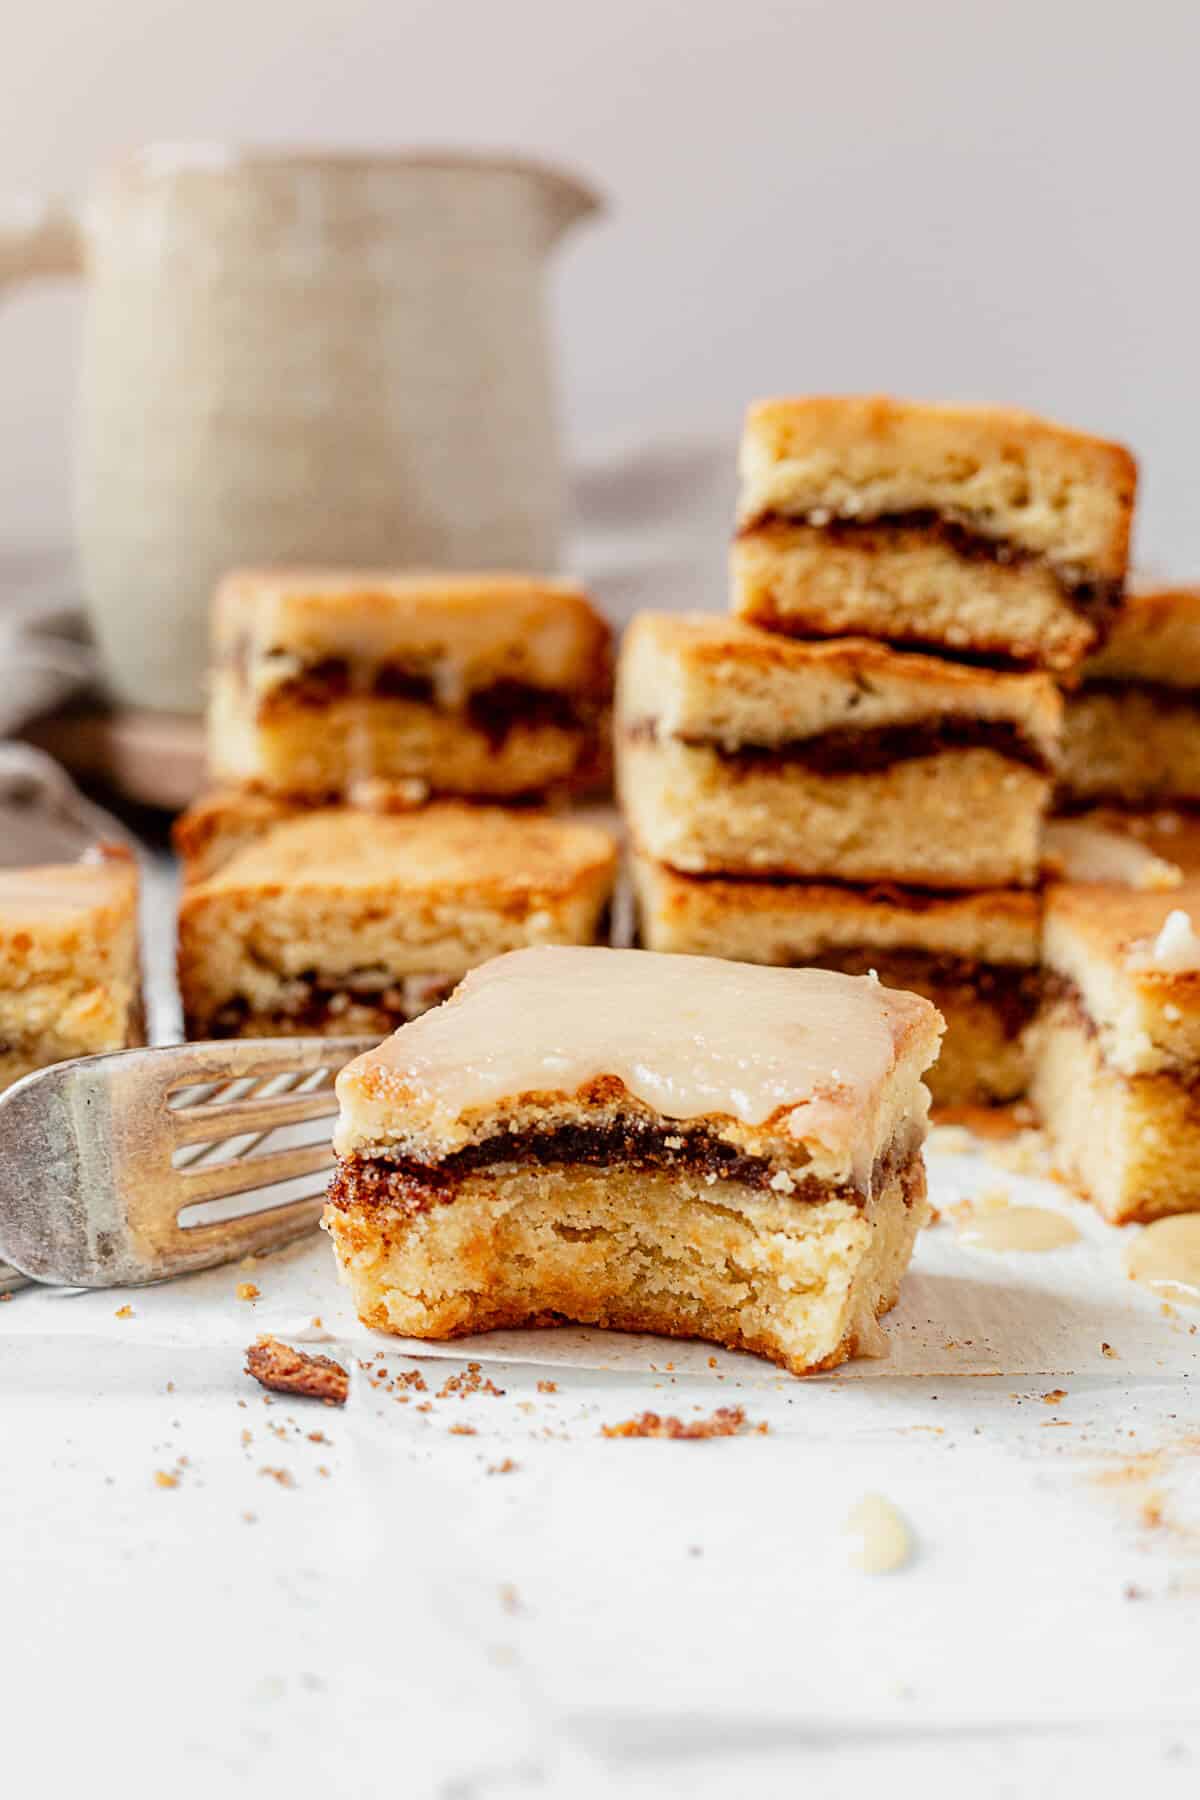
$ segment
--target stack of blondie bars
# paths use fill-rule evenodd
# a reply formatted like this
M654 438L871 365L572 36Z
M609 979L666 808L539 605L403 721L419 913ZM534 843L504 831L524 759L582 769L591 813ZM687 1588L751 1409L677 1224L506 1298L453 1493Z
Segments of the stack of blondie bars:
M604 774L612 677L610 630L583 592L567 583L506 575L374 575L278 569L235 573L215 596L209 761L216 787L176 822L184 885L179 924L179 977L188 1036L326 1034L383 1035L445 996L469 969L501 952L532 945L591 943L601 928L614 880L616 848L611 832L543 804L583 794Z
M1040 833L1055 785L1063 727L1059 681L1071 682L1087 653L1102 643L1122 600L1137 475L1124 448L1016 412L916 405L882 398L821 397L763 402L750 410L742 444L738 533L732 553L732 618L643 616L628 634L618 683L618 777L632 833L642 941L649 948L866 972L935 1000L950 1028L930 1085L942 1104L1005 1101L1027 1087L1027 1030L1038 999Z

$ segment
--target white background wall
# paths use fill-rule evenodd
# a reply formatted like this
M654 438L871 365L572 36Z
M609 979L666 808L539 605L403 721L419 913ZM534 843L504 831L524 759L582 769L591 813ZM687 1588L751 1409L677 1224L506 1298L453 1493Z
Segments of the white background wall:
M9 0L0 113L0 189L78 191L93 163L148 138L505 146L565 158L611 194L613 217L567 248L555 279L569 425L575 447L704 433L734 441L743 401L764 390L868 389L1023 403L1128 439L1144 458L1143 557L1200 576L1200 510L1194 503L1200 382L1195 344L1200 272L1197 214L1200 7L1187 0L840 0L211 0ZM78 298L45 288L0 306L0 541L47 542L67 530L67 420L74 376Z

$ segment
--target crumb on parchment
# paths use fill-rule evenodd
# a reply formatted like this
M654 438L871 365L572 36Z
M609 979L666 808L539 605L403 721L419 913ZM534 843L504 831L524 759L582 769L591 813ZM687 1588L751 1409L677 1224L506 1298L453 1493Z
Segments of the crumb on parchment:
M743 1407L720 1407L708 1417L685 1423L675 1416L663 1417L653 1412L645 1412L632 1419L601 1427L601 1435L611 1438L661 1438L681 1440L697 1440L738 1435L747 1424Z
M294 1488L296 1484L290 1471L282 1467L265 1465L260 1467L258 1472L260 1476L265 1476L273 1480L280 1486L284 1488Z
M264 1336L246 1350L245 1371L264 1387L280 1392L318 1399L329 1405L343 1405L348 1397L349 1377L344 1367L329 1357L311 1355L293 1348L270 1336Z

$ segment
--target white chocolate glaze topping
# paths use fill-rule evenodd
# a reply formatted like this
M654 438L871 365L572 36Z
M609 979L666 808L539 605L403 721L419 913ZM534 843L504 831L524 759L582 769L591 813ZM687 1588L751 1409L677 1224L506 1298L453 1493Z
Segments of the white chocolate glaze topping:
M1195 931L1190 913L1177 907L1169 912L1156 937L1148 944L1139 945L1130 960L1142 968L1178 972L1200 969L1200 938Z
M342 1152L347 1148L346 1115L361 1098L375 1100L376 1122L403 1127L405 1114L418 1115L428 1130L524 1095L573 1095L601 1076L616 1077L636 1100L671 1119L723 1116L753 1127L772 1122L783 1136L824 1149L831 1160L863 1174L901 1121L925 1114L920 1074L935 1055L942 1022L934 1007L918 996L885 988L872 978L625 950L549 947L522 950L497 958L467 976L450 1001L413 1021L344 1071L337 1084L343 1107Z

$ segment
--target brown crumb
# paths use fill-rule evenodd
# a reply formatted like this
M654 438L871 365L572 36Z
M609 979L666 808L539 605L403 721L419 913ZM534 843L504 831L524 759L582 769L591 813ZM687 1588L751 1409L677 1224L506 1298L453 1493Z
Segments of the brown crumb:
M330 1441L322 1430L311 1431L307 1435L308 1441L320 1444L328 1444Z
M132 1306L128 1302L115 1311L114 1316L119 1319L129 1319L134 1316Z
M1138 1586L1131 1583L1126 1586L1123 1592L1123 1597L1129 1601L1137 1601L1145 1598L1146 1594L1145 1590Z
M542 1379L537 1382L537 1392L548 1394L553 1394L558 1392L557 1383L552 1380L546 1379Z
M1060 1388L1045 1392L1041 1397L1042 1404L1053 1405L1057 1405L1067 1397L1067 1391Z
M247 1428L243 1428L240 1435L243 1447L248 1446L253 1440L253 1433Z
M1102 1355L1111 1359L1119 1359L1118 1353L1112 1345L1103 1341L1100 1347Z
M601 1435L611 1438L663 1438L683 1440L696 1440L737 1435L745 1424L745 1413L742 1407L721 1407L708 1417L686 1423L673 1416L664 1417L649 1411L617 1424L601 1426Z
M514 1615L523 1611L516 1587L511 1582L502 1585L499 1591L501 1606L507 1614Z
M1155 1491L1146 1496L1140 1510L1141 1521L1146 1527L1154 1529L1161 1527L1164 1523L1164 1497L1160 1492Z
M516 1471L519 1466L511 1457L505 1457L501 1462L487 1466L487 1475L504 1474Z
M242 1520L248 1524L253 1524L257 1523L257 1515L251 1511L246 1511L242 1513Z
M476 1428L467 1424L461 1423L452 1424L448 1429L450 1435L477 1435Z
M410 1388L420 1392L427 1392L427 1385L423 1376L417 1368L396 1375L395 1382L396 1387Z
M0 1302L8 1302L14 1298L12 1291L6 1291L0 1294Z
M468 1364L465 1372L461 1375L453 1375L449 1376L435 1397L441 1399L453 1396L465 1397L470 1394L484 1394L496 1397L503 1397L504 1390L497 1388L491 1381L481 1376L481 1365L476 1362Z
M236 1297L243 1301L253 1301L260 1297L260 1289L252 1282L238 1283L236 1290Z
M286 1468L263 1465L258 1472L262 1476L269 1477L282 1487L292 1489L295 1485L294 1477Z
M311 1355L288 1346L273 1337L263 1337L247 1349L245 1371L265 1388L322 1400L327 1404L343 1405L348 1397L349 1378L346 1370L330 1357Z
M178 1473L156 1470L154 1476L155 1483L159 1488L172 1489L178 1487L180 1479Z
M331 1471L327 1465L317 1465L316 1473L323 1478L329 1478Z

